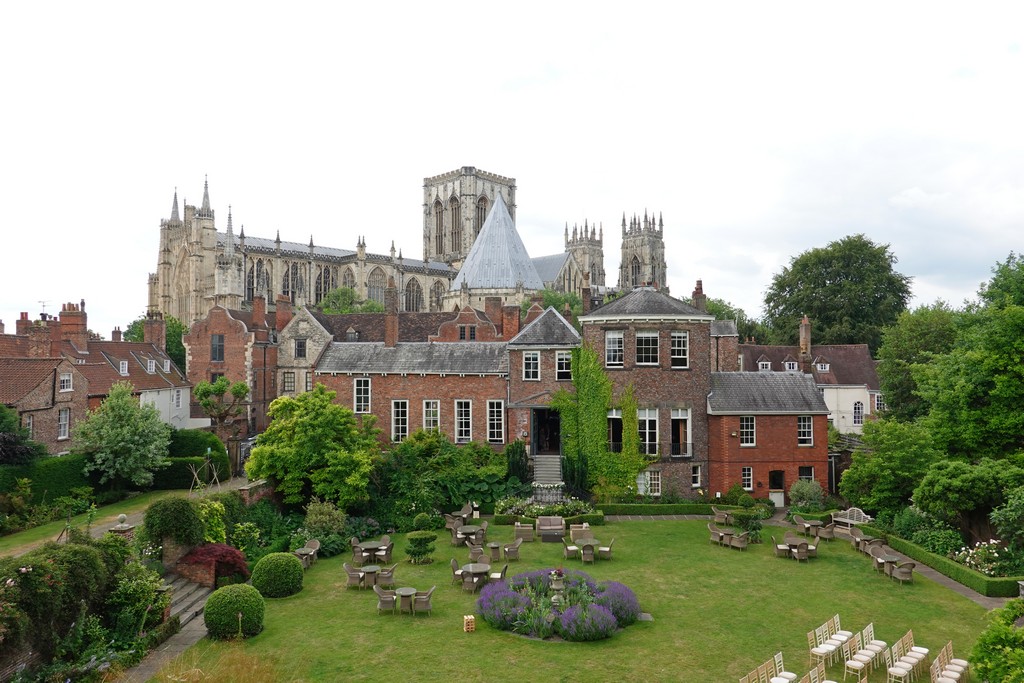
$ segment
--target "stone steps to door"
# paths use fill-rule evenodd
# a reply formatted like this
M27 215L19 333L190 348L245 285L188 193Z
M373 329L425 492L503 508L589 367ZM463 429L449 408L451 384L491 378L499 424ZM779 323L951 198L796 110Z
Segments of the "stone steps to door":
M212 592L212 589L190 581L179 575L169 574L164 577L165 587L171 594L171 602L170 613L172 617L177 615L180 621L180 625L183 626L202 613L207 599Z

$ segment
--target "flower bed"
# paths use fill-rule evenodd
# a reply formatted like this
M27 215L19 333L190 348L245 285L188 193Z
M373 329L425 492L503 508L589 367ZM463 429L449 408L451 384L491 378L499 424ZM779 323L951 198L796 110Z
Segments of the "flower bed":
M626 586L617 582L596 583L585 572L544 569L515 575L507 582L489 583L482 590L477 603L477 610L483 620L495 628L538 638L558 636L569 641L591 641L611 637L617 629L633 624L640 616L640 605L634 593Z

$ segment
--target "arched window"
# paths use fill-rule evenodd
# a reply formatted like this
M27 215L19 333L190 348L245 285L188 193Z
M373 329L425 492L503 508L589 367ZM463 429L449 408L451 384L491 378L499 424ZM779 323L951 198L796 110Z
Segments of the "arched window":
M267 288L267 273L264 268L264 263L263 259L256 259L254 263L249 268L246 279L246 300L251 301L256 296L262 296L269 299Z
M480 197L477 201L476 206L475 223L474 227L475 233L474 237L478 236L486 220L487 212L487 205L488 203L486 197Z
M285 270L282 281L282 294L289 297L293 305L296 300L296 296L301 294L304 290L303 281L298 264L285 265Z
M431 311L440 311L442 308L442 300L447 288L445 284L442 281L438 280L431 287Z
M326 294L330 291L337 288L337 266L324 266L317 269L317 276L315 286L315 303L319 303Z
M441 201L437 200L434 205L434 212L435 226L434 230L435 236L435 249L436 253L440 258L444 253L444 210Z
M638 257L634 256L631 262L631 271L630 276L631 286L634 287L640 286L641 282L641 265Z
M380 302L381 304L385 304L385 291L387 284L387 277L385 273L381 268L377 267L370 273L367 284L368 290L368 299Z
M247 272L245 288L245 301L252 301L254 297L256 280L255 275L255 264L251 264Z
M411 279L408 283L405 289L405 306L403 310L413 312L421 312L423 309L423 293L422 288L416 279Z
M860 401L856 401L853 406L853 425L863 425L864 417L864 404Z
M449 205L451 225L451 236L452 250L457 253L462 251L462 235L461 212L461 207L457 197L453 196L449 201Z
M346 268L343 274L342 279L342 286L351 289L355 289L356 285L355 278L351 268Z

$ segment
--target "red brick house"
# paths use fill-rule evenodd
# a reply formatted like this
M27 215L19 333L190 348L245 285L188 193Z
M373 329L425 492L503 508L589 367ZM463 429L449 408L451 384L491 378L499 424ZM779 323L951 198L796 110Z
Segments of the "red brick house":
M70 451L73 444L72 436L74 426L86 417L88 410L89 383L81 368L65 358L0 358L0 402L17 412L24 428L28 430L30 438L45 445L51 455L63 454Z
M240 434L246 436L263 431L267 425L267 409L278 393L277 373L278 351L277 332L291 320L290 302L284 297L279 301L275 312L267 313L265 298L256 296L251 311L229 310L220 306L212 307L205 317L192 324L187 334L183 335L188 378L193 383L204 381L213 382L223 375L232 383L243 382L250 388L246 419ZM193 417L201 417L205 415L197 404L191 406Z
M737 482L754 497L771 497L779 507L785 504L789 488L798 479L819 481L824 491L828 486L827 407L811 376L798 373L769 373L717 372L711 374L711 390L707 399L709 445L710 495L723 494Z

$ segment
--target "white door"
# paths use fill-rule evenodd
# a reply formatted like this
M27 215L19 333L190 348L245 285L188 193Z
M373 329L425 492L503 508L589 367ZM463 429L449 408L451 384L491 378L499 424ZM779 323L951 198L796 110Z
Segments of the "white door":
M785 492L782 490L769 490L769 498L774 504L778 508L782 508L785 503Z

